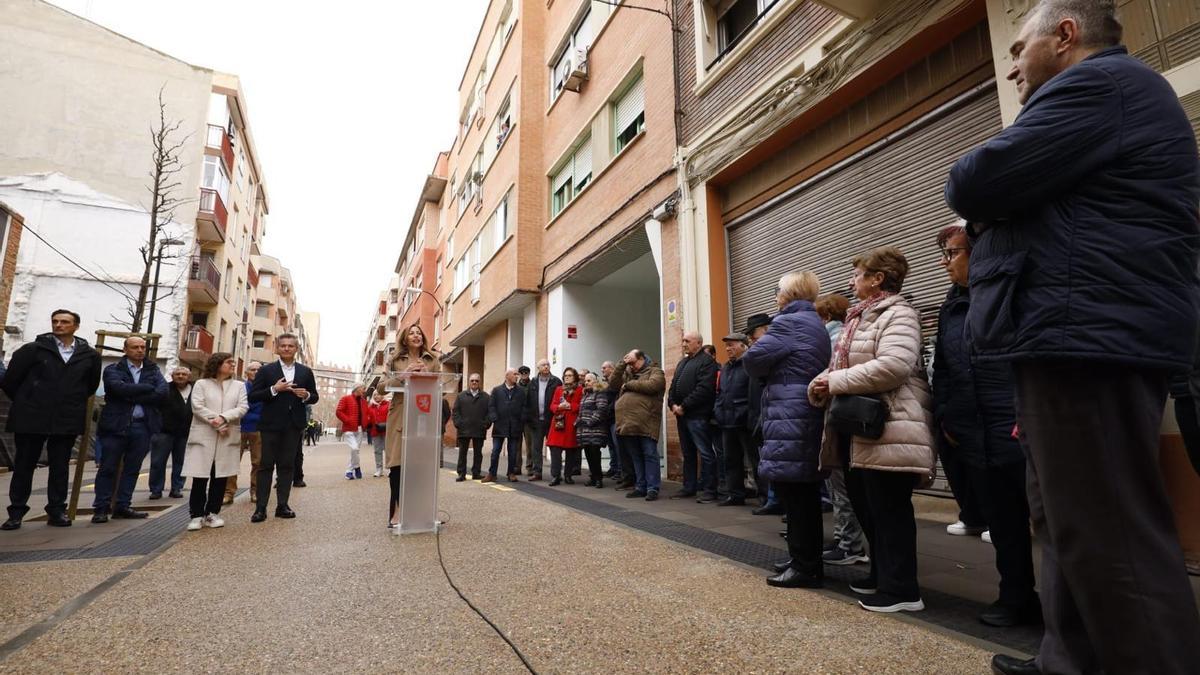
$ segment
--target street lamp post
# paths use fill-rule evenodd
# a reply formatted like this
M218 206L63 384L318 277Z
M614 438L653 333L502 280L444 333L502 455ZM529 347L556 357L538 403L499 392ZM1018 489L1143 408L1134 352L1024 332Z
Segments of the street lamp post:
M156 262L155 274L148 320L147 333L152 333L153 329L157 300L162 258L164 247L168 245L184 245L184 241L172 238L167 238L159 241L158 252Z
M406 293L425 294L432 298L440 312L444 313L444 308L437 298L434 294L417 287L410 287L412 286L404 288Z

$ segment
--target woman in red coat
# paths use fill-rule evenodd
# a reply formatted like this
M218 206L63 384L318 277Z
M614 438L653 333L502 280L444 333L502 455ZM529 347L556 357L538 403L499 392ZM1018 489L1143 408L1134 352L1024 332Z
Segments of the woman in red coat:
M575 427L583 392L579 382L578 372L573 368L567 367L563 373L563 384L556 388L551 399L551 409L554 413L546 443L551 452L551 471L553 479L548 485L555 486L563 482L573 484L573 470L581 465L581 454L576 435ZM564 478L562 457L564 449L566 453L565 480Z

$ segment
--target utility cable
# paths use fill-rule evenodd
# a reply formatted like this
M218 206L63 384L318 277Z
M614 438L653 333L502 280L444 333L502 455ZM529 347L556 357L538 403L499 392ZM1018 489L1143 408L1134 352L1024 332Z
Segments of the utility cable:
M496 634L507 644L531 674L537 675L537 671L533 667L528 659L514 642L506 636L502 630L462 592L452 579L443 558L440 542L440 525L449 523L449 512L439 511L439 516L444 514L445 518L435 529L435 537L439 563L447 581L451 587L464 602L493 629Z
M114 286L98 276L64 253L27 224L24 224L22 230L32 234L53 251L92 278L105 286L131 300L135 300L134 296L123 289Z

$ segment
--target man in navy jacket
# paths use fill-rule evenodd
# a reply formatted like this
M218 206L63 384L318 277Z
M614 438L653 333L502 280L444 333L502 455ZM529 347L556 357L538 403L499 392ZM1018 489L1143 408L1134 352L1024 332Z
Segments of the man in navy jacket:
M105 368L103 374L105 405L101 413L98 432L104 451L100 468L95 479L95 495L92 523L108 522L116 482L116 500L111 512L112 518L141 519L149 515L131 508L132 494L145 457L149 454L152 438L162 430L161 406L168 392L168 385L155 363L146 359L147 346L144 339L134 336L124 340L125 357ZM119 478L116 474L119 462L123 464Z
M955 164L945 193L952 208L973 224L975 240L969 267L971 301L966 330L977 360L1014 363L1017 421L1029 460L1028 495L1036 534L1043 547L1042 602L1047 630L1035 663L997 655L992 666L1001 673L1066 672L1200 673L1200 624L1158 462L1159 434L1170 372L1190 367L1197 334L1200 171L1195 136L1168 81L1125 52L1113 1L1046 0L1036 9L1010 48L1014 63L1010 74L1024 107L1014 124Z
M293 485L293 473L297 455L302 452L302 434L307 425L306 405L315 404L319 398L315 379L311 369L295 361L299 341L295 335L286 333L275 337L275 348L280 360L262 366L253 380L248 398L250 404L263 403L258 429L261 440L261 455L257 480L256 509L251 518L253 523L265 521L270 494L272 474L277 472L277 505L275 515L279 518L294 518L296 514L289 506L290 491Z

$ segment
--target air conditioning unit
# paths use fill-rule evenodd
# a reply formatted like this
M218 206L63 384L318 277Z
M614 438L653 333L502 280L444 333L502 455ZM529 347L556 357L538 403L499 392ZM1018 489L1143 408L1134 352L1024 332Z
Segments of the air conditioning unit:
M567 75L563 87L568 90L575 92L579 92L588 78L588 57L586 48L576 49L576 53L568 64L567 71Z

